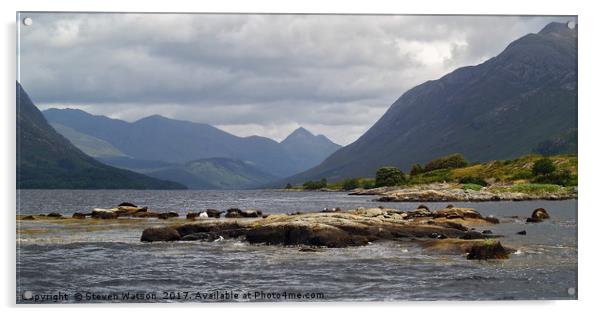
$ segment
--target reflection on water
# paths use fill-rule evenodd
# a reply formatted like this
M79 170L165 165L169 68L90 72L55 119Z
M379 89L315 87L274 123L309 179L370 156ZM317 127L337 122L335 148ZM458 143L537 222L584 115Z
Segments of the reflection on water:
M377 242L367 246L341 249L325 249L319 252L299 252L297 247L250 245L240 239L209 243L195 242L160 243L147 244L139 242L142 229L154 224L148 221L95 225L61 224L49 222L23 221L18 225L17 299L21 301L21 292L28 290L34 293L83 292L107 293L129 291L161 292L166 291L208 291L322 292L327 300L421 300L444 299L454 300L499 299L575 299L567 293L569 288L576 288L577 272L576 201L530 201L512 202L453 203L458 206L474 207L484 215L494 215L502 218L503 224L487 227L504 236L502 242L517 250L510 260L480 262L467 260L462 256L429 254L409 242ZM186 210L209 208L225 209L231 207L262 209L269 214L304 210L319 210L325 207L353 208L375 206L383 203L369 201L371 197L351 196L341 193L249 191L63 191L21 190L20 195L21 214L57 212L68 214L97 207L111 207L126 200L158 210L176 210L183 214ZM513 219L512 215L527 216L536 207L545 207L553 219L539 224L525 224L523 219ZM421 203L386 203L389 208L412 209ZM426 203L432 209L445 206L449 203ZM527 230L527 236L516 235L519 230Z

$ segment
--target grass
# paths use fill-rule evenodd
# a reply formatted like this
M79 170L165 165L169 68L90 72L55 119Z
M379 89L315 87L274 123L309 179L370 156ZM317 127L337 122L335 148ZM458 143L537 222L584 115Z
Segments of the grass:
M482 186L478 184L468 183L469 184L464 184L462 187L462 189L467 190L480 191L482 187Z
M550 184L525 183L523 184L516 184L510 187L500 188L496 191L516 192L520 193L533 194L558 193L562 193L571 188L563 187L558 185Z

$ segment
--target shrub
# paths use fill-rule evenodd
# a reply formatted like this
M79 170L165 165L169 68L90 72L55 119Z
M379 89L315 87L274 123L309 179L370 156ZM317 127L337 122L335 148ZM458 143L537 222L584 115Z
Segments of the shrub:
M462 168L468 166L468 161L460 154L454 154L442 157L430 161L425 165L424 170L426 172L439 169L454 168Z
M322 179L318 181L311 181L313 180L308 181L303 184L303 188L307 190L316 190L324 188L327 186L327 180L323 178L324 179Z
M466 184L476 184L482 187L483 186L487 186L488 184L483 178L475 176L466 176L459 179L459 183Z
M359 187L359 180L356 178L352 179L347 179L343 181L342 185L342 189L345 190L352 190Z
M415 176L424 172L424 168L419 164L413 164L410 173L411 176Z
M553 161L548 158L542 158L544 159L537 160L534 164L532 168L532 173L537 176L538 175L544 175L553 173L556 169L554 165Z
M361 184L361 187L364 189L370 189L375 188L375 183L373 179L364 179Z
M375 187L391 186L395 186L403 184L405 180L404 174L401 172L399 168L395 167L382 167L377 170L375 180Z
M549 184L553 184L565 186L572 182L572 178L571 173L567 170L559 170L561 171L556 171L549 173L540 175L536 177L533 181L535 183Z
M527 184L521 184L513 185L510 189L511 192L520 192L530 194L555 193L559 192L563 189L561 186L552 184L547 184L529 183Z

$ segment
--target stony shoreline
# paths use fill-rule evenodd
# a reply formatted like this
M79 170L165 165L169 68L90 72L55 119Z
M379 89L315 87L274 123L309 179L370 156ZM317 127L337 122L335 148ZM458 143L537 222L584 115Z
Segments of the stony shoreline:
M557 193L548 193L530 194L519 192L512 192L504 191L505 187L500 186L490 187L485 187L478 191L460 188L460 187L448 184L432 184L405 188L395 187L387 187L371 189L357 189L350 193L350 195L363 195L380 196L373 201L386 202L468 202L491 201L516 201L539 200L560 200L577 199L577 191Z

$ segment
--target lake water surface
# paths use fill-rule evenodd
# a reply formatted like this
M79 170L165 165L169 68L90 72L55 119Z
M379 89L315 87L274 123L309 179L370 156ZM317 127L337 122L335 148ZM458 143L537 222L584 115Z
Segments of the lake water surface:
M25 290L34 295L67 293L67 302L95 302L120 301L135 302L289 301L366 301L421 300L577 299L577 200L564 201L487 202L452 203L457 206L471 207L485 215L493 215L503 220L502 224L485 227L505 236L500 241L517 250L509 260L491 261L469 261L459 255L434 255L409 242L376 242L364 247L328 249L318 252L300 252L297 247L250 245L242 240L226 240L214 242L140 243L142 228L166 223L153 219L134 227L116 226L100 230L57 230L57 224L44 221L19 221L17 227L17 301L22 303ZM228 208L259 209L266 213L287 213L337 207L349 209L382 205L398 209L413 209L420 204L426 204L431 210L445 207L448 203L394 203L372 202L370 196L350 196L344 193L310 192L244 191L21 190L18 195L19 214L36 214L54 212L69 215L75 212L88 212L93 208L111 208L125 200L158 211L177 211L182 215L188 211L212 208L224 210ZM537 207L544 207L551 216L550 220L537 224L525 224L524 218L510 218L514 215L526 217ZM147 298L131 300L124 299L123 293L146 294ZM300 298L282 298L283 292L299 294ZM226 293L238 294L238 298L218 297ZM526 237L515 233L521 230L527 230ZM76 299L77 292L84 296L81 300Z

